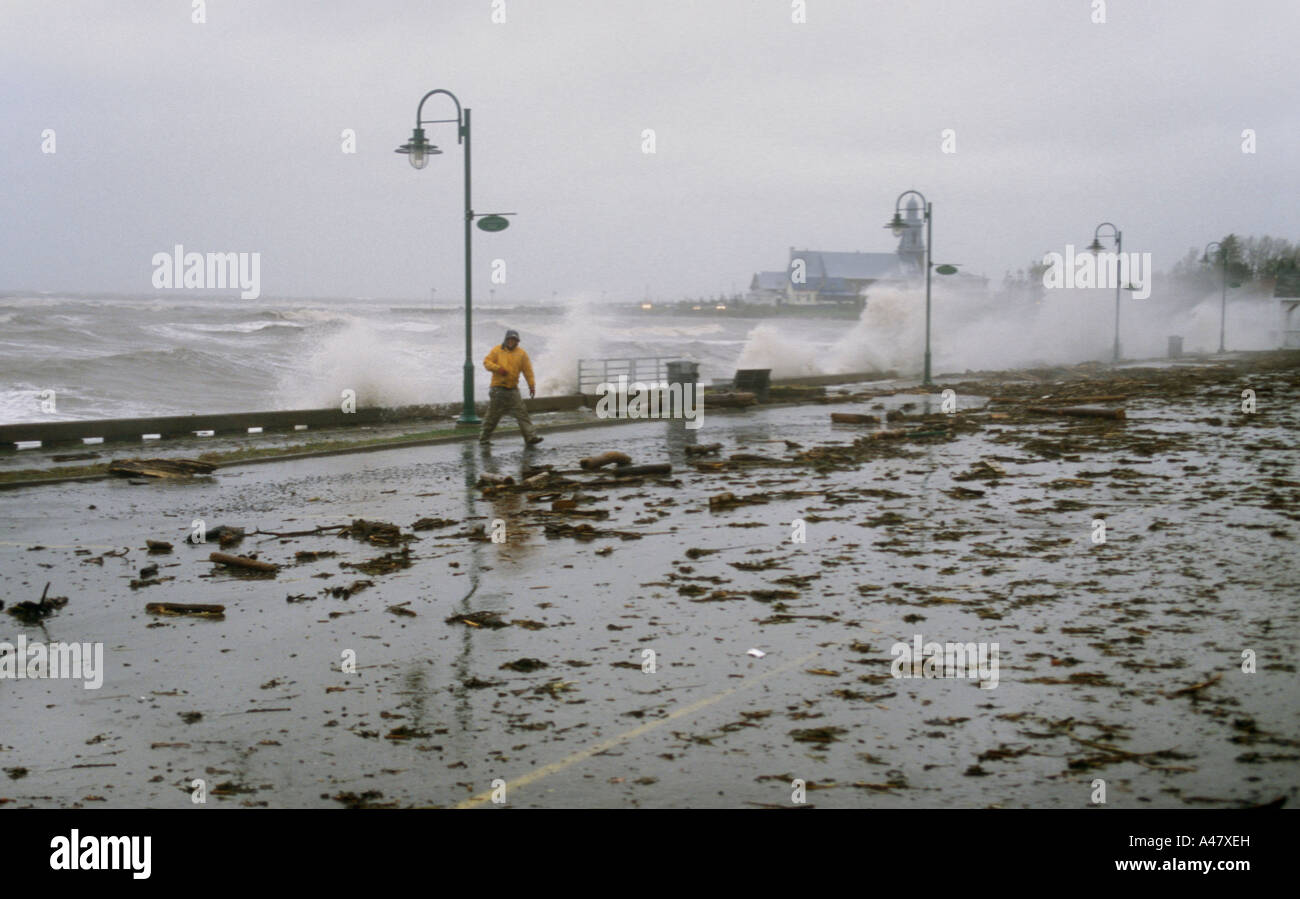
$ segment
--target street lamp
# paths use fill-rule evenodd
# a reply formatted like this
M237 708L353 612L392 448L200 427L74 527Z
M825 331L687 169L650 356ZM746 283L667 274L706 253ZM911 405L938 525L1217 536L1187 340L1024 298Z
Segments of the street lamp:
M472 339L472 228L475 218L480 218L478 225L484 231L500 231L508 226L508 221L501 217L515 213L474 214L471 203L471 109L462 107L457 97L448 90L436 89L425 94L419 102L415 127L410 140L394 151L406 155L412 167L418 170L425 168L430 156L441 155L442 151L427 140L423 124L456 123L458 143L464 144L464 154L465 342L465 358L463 370L463 409L457 424L470 425L481 423L474 409L474 374ZM426 120L422 118L423 106L427 100L437 94L446 94L456 105L456 119Z
M1117 259L1122 253L1122 233L1111 222L1103 222L1094 229L1094 239L1087 249L1094 254L1100 253L1104 249L1099 239L1100 231L1102 227L1109 227L1113 233ZM1119 335L1120 313L1120 296L1121 286L1117 267L1116 272L1116 282L1115 331L1113 353L1113 363L1119 363L1121 354Z
M901 202L905 196L914 195L921 200L926 228L925 250L926 292L926 340L924 362L923 384L928 386L932 384L931 377L931 270L934 266L932 259L932 206L920 192L913 190L908 190L899 195L896 200L894 217L884 227L891 230L896 237L901 237L908 227L908 223L901 216ZM941 274L952 274L956 272L955 266L945 264L938 269Z
M1220 254L1222 265L1221 325L1220 330L1220 340L1218 352L1222 353L1226 352L1225 343L1226 297L1226 292L1228 284L1228 274L1227 269L1228 257L1221 243L1214 241L1206 245L1201 262L1207 265L1210 261L1210 247L1216 248Z

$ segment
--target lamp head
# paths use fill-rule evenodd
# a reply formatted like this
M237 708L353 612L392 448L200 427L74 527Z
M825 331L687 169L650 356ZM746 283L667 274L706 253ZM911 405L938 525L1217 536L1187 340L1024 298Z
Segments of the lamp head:
M440 155L442 151L437 146L427 142L424 129L417 126L414 130L410 141L395 150L396 153L408 154L408 160L414 169L422 169L427 165L428 157L434 155Z
M1094 239L1087 249L1090 252L1095 254L1103 251L1103 247L1097 237L1094 237Z
M907 226L897 208L891 221L883 227L891 230L895 237L901 237Z

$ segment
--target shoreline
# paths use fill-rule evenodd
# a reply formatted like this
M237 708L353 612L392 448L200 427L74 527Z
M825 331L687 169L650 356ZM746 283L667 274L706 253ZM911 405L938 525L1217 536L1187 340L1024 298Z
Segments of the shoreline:
M347 439L342 436L350 429L337 427L302 433L306 443L208 451L192 457L216 465L218 469L235 465L320 458L335 455L454 443L470 439L477 434L476 426L456 426L433 431L397 422L385 426L395 431L395 436ZM931 392L940 393L946 384L962 385L972 378L1013 379L1018 374L1031 379L1035 372L1054 371L1094 380L1095 372L1121 372L1135 368L1214 364L1291 355L1300 358L1299 350L1282 349L1180 357L1176 359L1133 360L1118 364L1087 362L1047 369L1035 368L939 374ZM56 450L55 446L33 449L0 451L0 491L24 487L89 482L115 477L107 472L110 461L83 466L60 465L49 460ZM885 372L877 379L864 381L865 373L793 377L772 380L773 389L821 386L848 387L856 384L889 382L904 390L921 386L918 378L898 378L894 372ZM633 419L574 420L569 413L541 412L532 416L541 434L637 421ZM803 399L784 400L749 408L781 408L785 406L854 401L851 393L810 395ZM158 441L151 457L176 456L178 448L199 449L206 438L185 437ZM294 434L267 433L254 435L222 437L230 445L261 439L281 441L294 438ZM40 468L15 469L3 467L28 452L48 463ZM112 443L82 444L89 453L92 446L107 451L126 447L124 440ZM497 434L517 433L517 424L504 422ZM568 397L539 397L541 403L564 400ZM373 430L385 425L354 425L359 430ZM134 459L147 451L142 447L130 456ZM370 413L385 413L392 410L370 409ZM705 387L705 401L713 388Z

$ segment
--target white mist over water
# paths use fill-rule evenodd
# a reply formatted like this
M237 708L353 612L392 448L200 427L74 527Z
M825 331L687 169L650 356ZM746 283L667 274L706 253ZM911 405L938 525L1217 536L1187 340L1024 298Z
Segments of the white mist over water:
M1051 366L1091 361L1111 361L1114 337L1114 290L1074 289L1045 290L1042 301L1007 300L1004 296L956 288L936 282L932 287L931 342L933 373ZM923 287L873 290L861 317L829 344L811 342L796 336L788 321L764 322L751 331L737 363L738 368L771 368L773 378L866 371L896 370L901 376L918 377L923 368L925 339L925 296ZM1120 336L1123 359L1161 358L1167 354L1169 336L1182 336L1184 353L1214 352L1218 348L1220 298L1218 292L1192 301L1157 290L1147 300L1134 300L1127 291L1121 297ZM1228 350L1265 350L1279 345L1276 305L1271 297L1255 294L1234 296L1229 292L1226 329Z
M1277 301L1270 295L1229 289L1226 306L1225 342L1228 351L1268 350L1278 347L1281 342L1281 326ZM1204 296L1193 306L1171 311L1182 328L1170 332L1184 337L1184 352L1216 352L1219 344L1221 295L1217 290Z
M569 309L559 323L535 324L531 329L544 331L545 344L543 349L529 353L537 382L538 396L573 394L578 392L578 361L584 358L601 358L606 340L604 331L596 319L597 304L591 294L580 294L565 302Z
M427 321L404 317L397 321L348 316L341 326L314 335L307 357L280 377L281 408L319 408L339 405L341 391L347 387L356 391L357 407L455 402L463 398L463 320L459 313L438 315ZM475 317L472 357L476 398L486 401L491 375L481 364L491 348L502 343L506 330L515 329L521 333L521 346L529 352L540 396L576 393L578 359L604 356L607 344L618 340L618 333L596 317L602 310L596 297L583 293L567 301L568 310L561 319L491 310Z
M824 373L829 370L824 349L811 345L794 336L779 323L765 321L751 331L736 364L736 369L770 369L772 378L798 377Z
M568 309L561 320L534 321L521 328L523 346L529 352L537 379L539 395L573 394L578 391L578 362L584 359L642 359L652 357L693 360L701 363L702 370L718 376L731 374L734 355L739 344L737 330L746 325L737 319L726 326L707 317L686 319L609 307L591 294L580 294L565 302Z
M356 390L358 406L458 402L462 395L464 340L462 311L386 300L268 298L232 305L198 297L171 298L9 295L0 299L0 421L13 422L310 408L339 408L344 389ZM697 361L703 382L731 376L737 368L771 368L775 377L893 369L910 376L920 375L924 346L924 287L873 292L859 321L793 317L761 320L610 306L592 295L573 296L562 314L523 307L481 311L475 318L472 352L476 398L486 400L489 380L481 360L510 327L520 330L543 396L575 390L578 359L665 357ZM960 289L936 278L933 307L934 374L1110 359L1114 321L1113 290L1048 290L1040 304ZM1172 297L1157 278L1151 298L1141 301L1123 295L1122 339L1125 358L1162 358L1170 335L1183 336L1186 353L1213 352L1218 346L1219 291L1193 297ZM1227 329L1228 350L1268 349L1279 344L1277 305L1273 298L1229 289ZM57 396L57 410L43 408L45 395Z
M344 390L354 390L357 408L449 401L460 393L459 365L453 386L449 383L452 375L446 364L439 364L431 371L432 348L410 339L401 339L390 330L365 319L349 317L341 326L314 335L302 358L279 372L276 408L292 409L340 407ZM427 337L427 327L409 333Z

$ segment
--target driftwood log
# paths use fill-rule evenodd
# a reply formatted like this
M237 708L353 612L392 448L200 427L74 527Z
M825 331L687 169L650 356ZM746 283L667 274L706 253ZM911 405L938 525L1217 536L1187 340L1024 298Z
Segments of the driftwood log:
M547 486L554 476L550 470L544 470L528 477L522 482L522 486L529 489L538 489Z
M167 602L146 603L146 611L153 614L174 615L191 615L213 617L224 616L225 606L213 604L192 604Z
M1037 414L1122 420L1126 420L1126 413L1124 409L1105 409L1081 407L1049 406L1027 406L1026 411Z
M704 445L685 445L683 448L685 455L690 456L711 454L720 451L722 447L722 443L713 443Z
M1206 680L1165 694L1167 698L1173 698L1185 695L1191 695L1195 699L1198 692L1218 682L1222 677L1222 673L1214 675Z
M501 474L486 472L479 476L476 486L480 487L513 485L515 482L513 477Z
M218 552L212 552L209 559L213 562L260 572L277 572L279 566L275 564L245 557Z
M581 468L588 470L598 469L606 465L613 464L620 466L628 466L631 462L631 458L627 454L617 451L609 451L597 455L584 458L579 461Z
M669 474L672 470L672 465L668 463L657 463L642 465L625 465L617 467L610 473L616 477Z
M874 424L879 422L879 418L868 414L852 413L841 413L831 413L830 419L834 423L859 424Z
M727 509L742 505L767 503L767 498L760 494L755 494L738 496L730 492L725 492L708 497L708 503L711 511L715 511Z
M163 478L180 478L189 477L195 474L207 474L216 470L216 465L195 460L185 459L129 459L116 461L110 464L107 470L111 474L131 477L140 476Z

